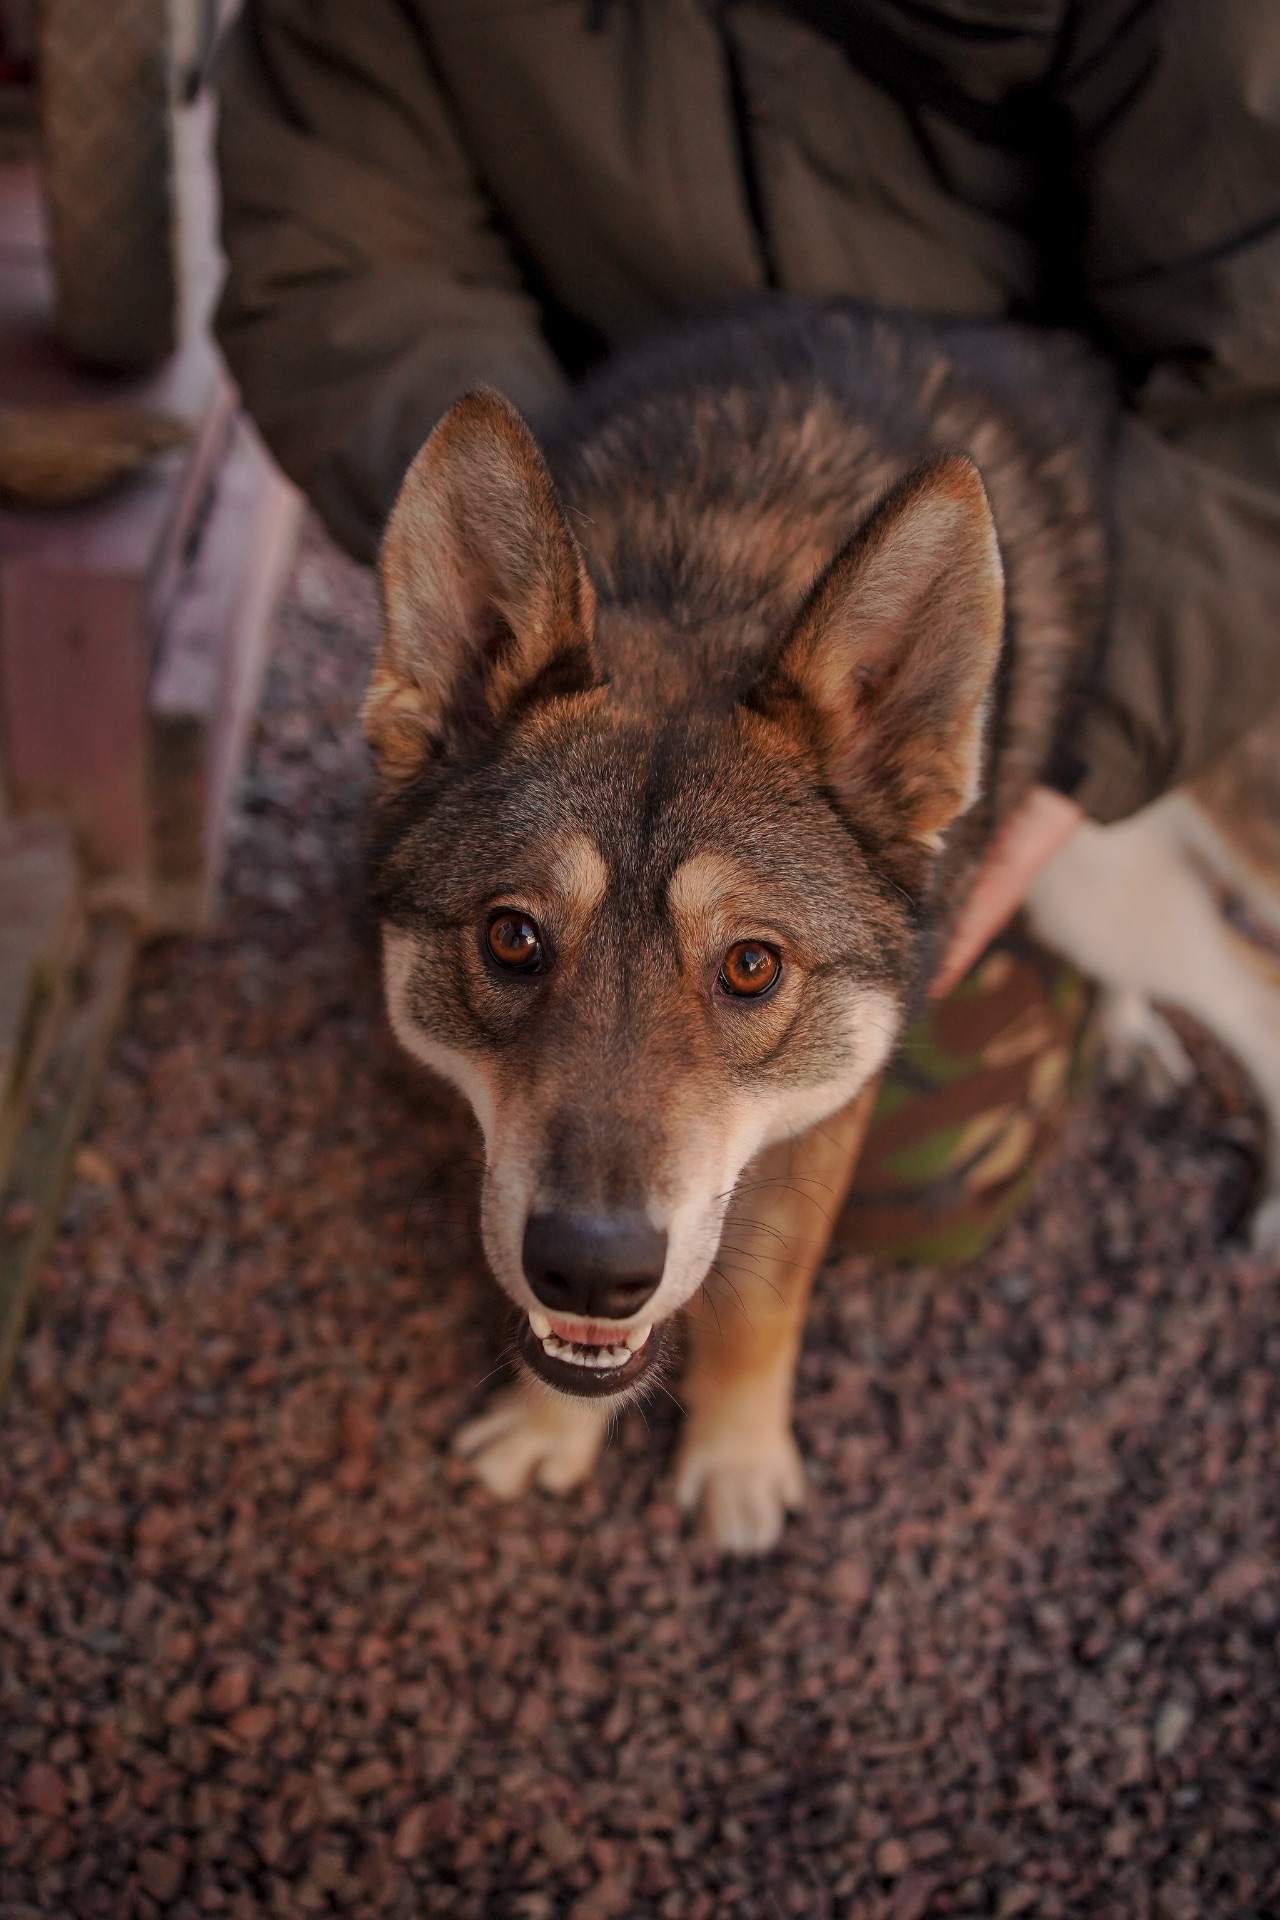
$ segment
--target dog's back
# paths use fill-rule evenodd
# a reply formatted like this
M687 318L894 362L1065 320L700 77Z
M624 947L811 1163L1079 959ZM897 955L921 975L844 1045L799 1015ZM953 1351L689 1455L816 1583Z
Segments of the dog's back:
M993 326L878 313L843 302L821 306L780 298L759 300L607 365L572 401L544 442L600 595L600 645L611 681L661 701L736 699L813 581L885 491L930 453L960 449L973 456L990 497L1005 569L1007 626L986 795L953 835L932 911L942 921L993 825L1047 768L1072 679L1087 670L1097 644L1105 589L1106 544L1102 504L1114 409L1111 375L1076 336L1009 324Z

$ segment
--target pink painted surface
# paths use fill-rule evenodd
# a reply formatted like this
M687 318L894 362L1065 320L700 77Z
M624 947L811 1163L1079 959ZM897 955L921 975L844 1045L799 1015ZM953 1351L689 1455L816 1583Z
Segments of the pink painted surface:
M205 925L212 916L229 811L259 693L272 612L292 556L303 511L302 497L280 474L250 424L240 420L219 470L210 506L166 628L150 691L156 870L151 923L162 931Z
M138 581L125 574L96 574L84 569L53 570L11 559L0 570L0 710L3 716L2 753L11 800L20 809L48 808L73 822L91 873L133 876L146 872L149 844L146 742L146 702L150 641L141 613Z
M186 545L230 428L236 401L208 334L207 319L220 272L214 239L208 105L203 103L181 115L178 136L187 300L183 346L164 367L143 379L94 376L75 366L57 340L37 170L30 160L0 164L0 404L128 403L184 416L193 428L191 445L164 456L96 502L54 512L0 506L0 763L11 802L19 809L50 808L73 821L91 872L130 879L146 875L150 856L147 696L155 652L179 586Z
M222 866L227 820L260 693L273 612L291 566L305 510L304 498L276 467L255 432L245 424L240 431L246 459L256 471L257 484L252 536L246 546L241 581L226 645L227 666L224 695L210 744L208 801L205 816L205 850L207 883L216 886Z

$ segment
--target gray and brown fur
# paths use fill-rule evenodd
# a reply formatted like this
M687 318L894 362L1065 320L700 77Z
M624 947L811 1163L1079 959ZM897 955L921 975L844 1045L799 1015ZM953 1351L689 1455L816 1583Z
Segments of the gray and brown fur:
M880 317L777 300L692 329L605 370L538 447L513 410L495 395L470 395L445 417L408 476L382 549L385 634L365 709L382 777L373 892L385 924L391 1016L404 1043L469 1093L486 1136L484 1242L499 1282L527 1310L520 1237L532 1209L627 1210L661 1224L671 1245L654 1312L660 1322L691 1300L715 1259L726 1209L745 1166L844 1109L879 1067L924 984L983 848L1050 761L1065 695L1095 646L1106 583L1098 494L1109 420L1108 389L1083 351L1063 336ZM510 903L539 921L550 964L534 979L496 977L482 946L486 914ZM714 967L728 940L768 938L784 955L783 979L766 1005L725 1000Z

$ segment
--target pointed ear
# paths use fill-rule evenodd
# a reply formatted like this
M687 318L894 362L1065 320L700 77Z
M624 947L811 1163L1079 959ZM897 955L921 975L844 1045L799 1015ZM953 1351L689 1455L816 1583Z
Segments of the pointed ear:
M586 567L540 451L520 414L499 394L481 389L464 397L441 419L405 476L383 539L379 564L383 617L382 643L362 708L365 730L384 778L394 782L412 777L428 759L469 733L493 728L517 705L598 685L592 645L596 601Z
M1004 617L1003 573L993 519L979 472L970 458L956 453L931 459L889 492L819 579L777 654L750 697L753 706L804 730L817 747L828 779L850 810L870 808L924 847L936 850L947 827L976 800L981 782L985 713L1002 645Z

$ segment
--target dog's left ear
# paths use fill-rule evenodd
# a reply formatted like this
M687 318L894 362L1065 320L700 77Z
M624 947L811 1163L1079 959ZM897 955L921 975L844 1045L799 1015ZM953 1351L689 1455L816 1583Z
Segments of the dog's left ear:
M460 400L439 422L404 478L384 536L379 562L383 609L382 641L363 707L363 722L383 777L394 783L412 777L434 754L498 726L516 705L592 687L598 681L592 649L596 600L583 557L539 449L519 412L497 392L479 389Z
M981 780L985 713L1003 639L1004 585L996 531L980 474L970 458L956 453L931 459L890 491L817 581L786 638L750 697L750 705L805 733L817 747L826 778L851 812L868 805L926 848L937 849L945 829L976 800Z

